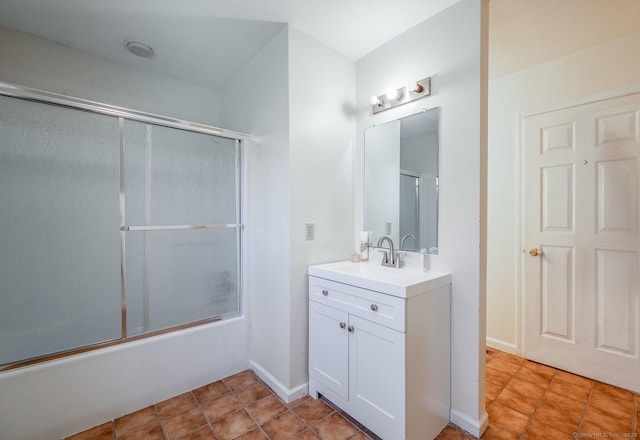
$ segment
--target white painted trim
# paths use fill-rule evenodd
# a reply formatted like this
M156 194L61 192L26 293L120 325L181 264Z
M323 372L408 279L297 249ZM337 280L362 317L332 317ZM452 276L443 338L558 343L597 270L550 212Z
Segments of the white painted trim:
M486 346L505 352L510 354L517 355L517 346L514 344L506 342L487 336L486 339Z
M486 410L479 419L475 419L452 408L450 412L450 422L476 437L480 438L489 425L489 419Z
M308 383L304 383L292 389L288 388L280 382L263 367L256 362L252 360L250 362L250 367L259 378L263 381L286 403L290 403L308 394Z
M525 336L525 279L524 275L526 251L525 234L525 206L525 186L523 181L524 171L524 150L525 146L524 133L524 127L525 115L521 113L516 113L516 141L520 147L517 150L517 169L518 174L516 183L518 198L516 206L517 211L518 245L516 273L516 284L517 292L516 296L517 312L516 332L517 344L520 353L524 356L526 343Z

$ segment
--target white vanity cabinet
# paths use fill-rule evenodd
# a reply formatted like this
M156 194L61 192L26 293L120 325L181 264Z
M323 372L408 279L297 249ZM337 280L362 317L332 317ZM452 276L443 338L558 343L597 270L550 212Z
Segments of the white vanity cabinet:
M384 440L413 440L434 438L448 423L450 404L450 275L433 273L424 290L407 288L408 295L384 293L384 284L380 284L379 290L359 286L359 279L346 279L321 269L328 264L309 267L309 394L316 399L320 393Z

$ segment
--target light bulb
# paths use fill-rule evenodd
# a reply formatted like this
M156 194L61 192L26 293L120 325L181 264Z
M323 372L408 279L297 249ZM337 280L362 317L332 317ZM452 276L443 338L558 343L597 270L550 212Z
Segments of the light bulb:
M400 90L391 88L386 91L386 97L391 100L397 100L400 96Z
M373 106L377 105L381 105L381 101L378 97L374 95L375 96L371 96L370 100L370 104Z
M424 91L424 87L422 85L415 81L412 81L408 83L407 88L410 91L414 93L420 93Z

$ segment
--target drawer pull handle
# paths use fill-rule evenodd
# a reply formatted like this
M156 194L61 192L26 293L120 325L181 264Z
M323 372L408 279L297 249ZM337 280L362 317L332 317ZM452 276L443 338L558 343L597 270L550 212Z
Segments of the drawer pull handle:
M370 309L375 312L378 311L378 306L375 304L371 304Z
M328 296L328 292L329 294L328 290L322 290L322 294L325 296Z
M346 327L346 323L344 322L340 322L339 326L340 326L341 329L344 329Z
M354 330L354 326L349 326L348 328L348 332L353 333L355 329Z

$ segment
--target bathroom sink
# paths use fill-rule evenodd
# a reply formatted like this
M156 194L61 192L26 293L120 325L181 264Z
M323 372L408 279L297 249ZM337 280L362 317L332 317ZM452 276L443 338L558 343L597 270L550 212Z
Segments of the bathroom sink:
M407 298L451 283L451 275L449 274L430 270L425 272L409 268L393 268L371 263L355 263L348 261L338 262L309 266L309 275L380 292L403 298Z

